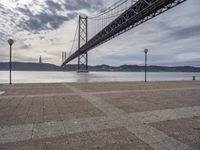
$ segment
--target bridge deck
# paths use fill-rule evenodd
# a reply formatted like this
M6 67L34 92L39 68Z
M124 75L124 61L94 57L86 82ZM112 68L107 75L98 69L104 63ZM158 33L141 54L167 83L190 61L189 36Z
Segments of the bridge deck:
M76 150L91 149L114 150L118 149L131 150L135 149L140 150L163 149L174 149L178 150L191 149L199 150L200 124L200 81L184 81L182 82L151 82L146 84L142 82L100 83L75 83L53 84L19 84L11 86L7 85L0 85L0 90L6 93L0 92L0 149L13 150L21 149L36 150L45 149L60 150L69 149Z

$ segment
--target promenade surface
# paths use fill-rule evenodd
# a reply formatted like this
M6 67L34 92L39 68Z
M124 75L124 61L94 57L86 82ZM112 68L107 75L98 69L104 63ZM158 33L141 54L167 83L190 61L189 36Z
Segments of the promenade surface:
M181 81L179 82L153 82L145 83L141 82L101 83L74 83L52 84L18 84L10 86L8 85L0 85L0 150L154 150L200 150L200 81Z

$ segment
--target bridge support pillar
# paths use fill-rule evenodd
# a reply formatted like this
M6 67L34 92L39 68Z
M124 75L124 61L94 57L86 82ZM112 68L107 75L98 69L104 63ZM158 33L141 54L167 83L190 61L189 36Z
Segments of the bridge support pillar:
M88 72L88 52L82 53L80 49L83 45L87 43L88 39L88 20L87 16L83 17L84 16L79 16L79 25L78 40L79 55L78 58L78 72Z

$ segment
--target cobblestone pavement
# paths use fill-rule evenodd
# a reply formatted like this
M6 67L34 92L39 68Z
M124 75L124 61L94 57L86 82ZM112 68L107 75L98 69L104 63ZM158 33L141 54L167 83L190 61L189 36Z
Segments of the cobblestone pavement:
M82 83L44 84L18 84L10 86L8 85L0 85L0 150L53 150L57 149L62 150L113 150L117 149L124 150L153 150L200 150L200 81L182 81L180 82L154 82L144 83L140 82Z

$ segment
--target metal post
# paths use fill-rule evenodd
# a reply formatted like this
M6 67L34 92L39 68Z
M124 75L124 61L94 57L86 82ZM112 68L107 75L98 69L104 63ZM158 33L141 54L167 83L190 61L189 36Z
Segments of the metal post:
M193 81L197 80L196 79L195 75L194 77L193 75Z
M147 53L145 53L145 82L147 82Z
M9 82L11 86L12 82L12 80L11 82L12 78L12 72L11 74L12 68L12 45L10 45L10 82Z
M12 67L12 58L11 60L12 56L12 45L14 44L14 40L12 39L8 39L8 43L10 47L10 82L9 82L11 86L12 83L11 78L12 76L11 77L12 73L11 75Z
M148 49L144 49L145 57L145 82L147 82L147 57Z

